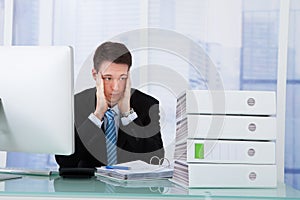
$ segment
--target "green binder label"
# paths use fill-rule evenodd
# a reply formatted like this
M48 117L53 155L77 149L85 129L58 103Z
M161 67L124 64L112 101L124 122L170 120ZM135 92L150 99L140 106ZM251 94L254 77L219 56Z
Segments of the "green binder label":
M195 158L198 159L204 159L204 144L202 143L195 143Z

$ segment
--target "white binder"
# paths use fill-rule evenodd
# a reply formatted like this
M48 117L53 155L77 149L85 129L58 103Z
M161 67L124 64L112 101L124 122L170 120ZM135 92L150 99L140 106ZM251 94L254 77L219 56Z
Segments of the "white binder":
M176 137L174 159L175 157L174 172L172 181L189 188L274 188L277 186L275 150L276 132L277 132L276 121L276 97L275 92L267 91L232 91L188 90L177 99L176 114Z
M275 92L269 91L222 91L200 90L186 90L186 114L231 114L254 115L276 115L276 99Z
M239 116L217 115L187 115L187 127L184 131L188 131L187 138L213 139L229 139L252 140L276 140L276 117Z
M277 184L276 165L254 165L232 164L197 164L175 161L174 172L173 178L170 180L182 186L192 188L275 188Z
M213 140L197 140L187 139L187 162L208 163L225 163L248 164L275 164L275 142L267 142L245 141L235 141Z

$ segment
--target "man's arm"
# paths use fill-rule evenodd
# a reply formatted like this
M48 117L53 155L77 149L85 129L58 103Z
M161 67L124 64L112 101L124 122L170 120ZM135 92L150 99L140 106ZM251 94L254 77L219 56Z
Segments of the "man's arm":
M120 139L118 145L124 150L123 153L128 154L129 159L133 160L138 159L148 162L153 156L164 157L164 151L163 144L161 136L159 118L160 120L159 111L159 102L153 98L146 95L137 90L136 90L132 96L131 105L133 109L137 112L138 117L134 121L130 123L126 126L120 126L119 135Z
M68 156L58 155L55 156L57 162L61 168L75 168L79 167L84 168L89 167L87 168L98 166L103 166L106 161L106 154L105 137L102 129L95 125L88 117L80 126L75 129L75 150L74 154Z

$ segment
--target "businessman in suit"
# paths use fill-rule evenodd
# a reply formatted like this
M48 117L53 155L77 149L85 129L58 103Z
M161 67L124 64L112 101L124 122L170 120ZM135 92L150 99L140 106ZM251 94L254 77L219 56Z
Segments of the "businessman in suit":
M136 160L142 160L148 162L154 155L160 158L164 158L164 150L161 136L159 118L159 102L154 98L136 89L131 88L130 73L130 69L132 62L131 54L124 44L111 42L105 42L96 49L93 60L95 65L92 71L92 75L96 83L96 87L85 90L75 95L75 152L71 155L67 156L59 155L55 156L57 162L61 168L86 168L97 167L105 165L111 165Z

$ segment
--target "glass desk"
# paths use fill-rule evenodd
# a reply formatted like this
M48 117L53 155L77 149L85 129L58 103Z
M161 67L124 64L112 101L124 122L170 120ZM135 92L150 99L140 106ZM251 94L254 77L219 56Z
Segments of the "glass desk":
M72 199L76 198L83 199L96 199L94 198L103 199L182 199L256 199L300 199L300 191L296 190L291 187L281 184L275 189L185 189L172 183L167 180L161 180L152 187L143 183L131 185L112 185L99 180L95 177L90 179L66 179L56 176L47 177L39 176L24 176L20 179L15 179L3 181L0 182L0 199Z

